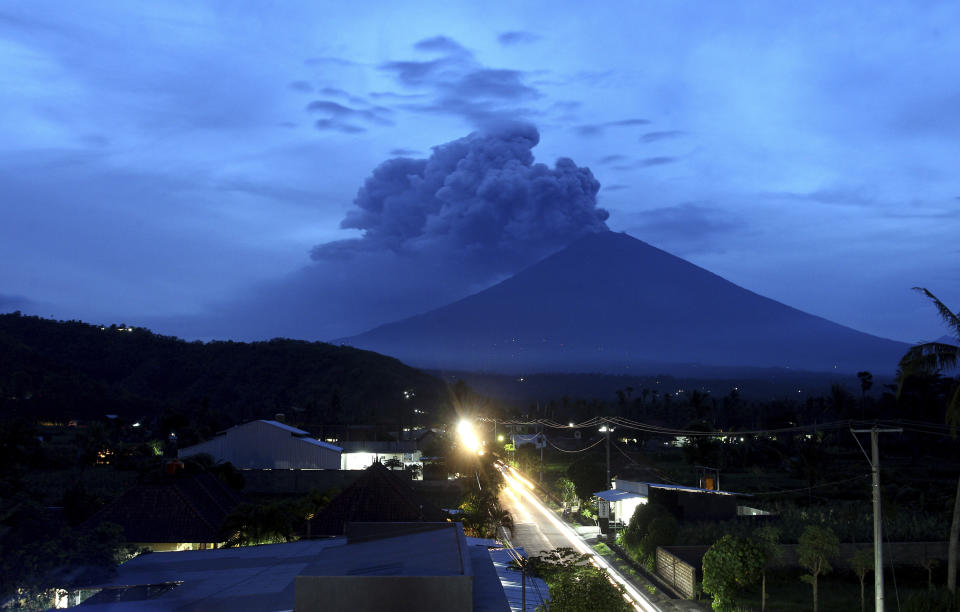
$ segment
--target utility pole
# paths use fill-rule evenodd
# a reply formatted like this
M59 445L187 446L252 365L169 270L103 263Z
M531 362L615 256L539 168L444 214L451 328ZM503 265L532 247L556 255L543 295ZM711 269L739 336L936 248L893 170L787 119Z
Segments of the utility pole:
M610 432L611 430L609 422L605 420L601 431L604 431L606 435L606 487L610 487L611 482L610 469Z
M851 433L871 433L871 451L872 459L868 458L872 471L872 490L874 521L873 529L874 539L874 566L875 588L875 612L884 612L884 579L882 545L882 526L879 465L880 467L878 433L902 433L902 428L880 429L875 426L870 429L851 429ZM854 436L857 441L859 446L859 440Z

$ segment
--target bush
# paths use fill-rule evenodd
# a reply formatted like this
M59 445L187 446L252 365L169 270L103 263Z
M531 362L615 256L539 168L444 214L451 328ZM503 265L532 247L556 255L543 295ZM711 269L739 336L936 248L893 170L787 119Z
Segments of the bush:
M902 608L903 612L956 612L960 611L960 592L954 594L945 589L938 589L924 592L919 592L909 595L905 600Z
M765 564L764 556L758 546L750 539L726 535L713 544L702 559L703 575L702 590L714 596L712 605L715 610L730 610L734 608L736 594L759 580Z

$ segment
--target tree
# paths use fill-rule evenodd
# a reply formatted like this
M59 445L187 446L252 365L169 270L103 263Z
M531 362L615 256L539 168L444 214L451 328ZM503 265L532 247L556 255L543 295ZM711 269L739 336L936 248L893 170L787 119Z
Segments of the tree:
M617 612L628 612L633 609L624 598L621 589L612 583L605 572L593 566L585 565L575 567L560 573L552 583L548 583L551 601L549 609L552 612L594 612L598 610Z
M523 560L522 565L529 575L540 577L547 583L551 599L549 610L553 612L593 612L597 610L627 612L632 609L624 598L621 589L613 584L604 571L587 564L590 555L581 554L569 547L561 547Z
M562 477L556 481L555 487L559 497L564 506L564 509L575 504L578 500L575 484L568 478Z
M677 530L676 520L663 505L652 503L639 505L630 520L623 534L623 543L627 550L648 568L653 569L655 563L656 547L670 545L674 541Z
M488 538L496 538L501 527L512 532L514 525L512 517L509 511L503 508L499 500L496 489L488 488L482 489L475 489L467 494L460 506L461 516L465 532L471 537Z
M812 585L813 592L814 612L818 612L818 579L820 575L827 574L833 569L828 559L836 556L839 552L839 540L831 528L814 525L807 525L799 539L798 554L800 565L810 572L802 576L802 580Z
M765 525L754 531L754 540L757 546L764 558L764 565L761 574L761 610L765 612L765 606L767 597L766 586L766 571L770 564L781 556L782 552L779 545L780 529L771 525Z
M590 458L586 458L578 461L570 465L567 470L567 476L574 484L578 498L582 500L588 500L595 492L607 489L608 487L605 476L605 465Z
M900 361L897 397L901 397L905 383L914 376L955 370L960 360L960 311L954 313L933 294L924 288L914 286L914 290L922 293L932 301L939 314L957 340L957 345L935 342L921 343L910 348ZM957 487L950 531L948 551L947 588L952 593L956 593L956 584L958 545L960 538L960 477L958 477ZM957 425L960 421L960 377L953 386L945 411L946 422L950 425L951 432L955 437Z
M858 577L860 582L861 612L865 612L865 578L868 573L874 570L874 555L872 549L858 549L849 560L850 565Z
M702 562L703 570L702 588L713 597L712 607L716 610L732 610L736 607L735 598L738 592L758 581L763 573L765 559L759 547L752 540L727 534L712 545L705 555Z
M873 375L868 371L860 371L856 374L860 381L861 391L861 418L865 418L865 405L866 401L865 397L867 392L873 387Z

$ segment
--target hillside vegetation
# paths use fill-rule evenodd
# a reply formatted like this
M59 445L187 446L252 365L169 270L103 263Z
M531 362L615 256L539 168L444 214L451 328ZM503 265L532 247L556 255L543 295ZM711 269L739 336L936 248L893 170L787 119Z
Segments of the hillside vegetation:
M232 422L271 416L281 411L297 422L335 421L352 423L401 418L419 408L434 413L449 403L444 383L395 359L372 352L322 343L283 339L249 343L227 341L191 342L155 334L144 328L96 326L77 321L55 321L14 313L0 315L0 415L50 418L96 418L112 412L124 416L146 416L168 411L212 411Z

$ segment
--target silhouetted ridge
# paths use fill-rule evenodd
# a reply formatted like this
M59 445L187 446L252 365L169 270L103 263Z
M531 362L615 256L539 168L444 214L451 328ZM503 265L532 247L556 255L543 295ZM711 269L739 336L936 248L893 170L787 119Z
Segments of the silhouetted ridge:
M748 291L706 270L623 233L603 232L588 236L493 287L428 313L391 323L343 341L351 345L387 353L418 366L505 371L584 371L607 372L640 371L674 363L693 363L730 366L781 367L819 371L853 371L865 369L891 373L907 345L855 331Z

